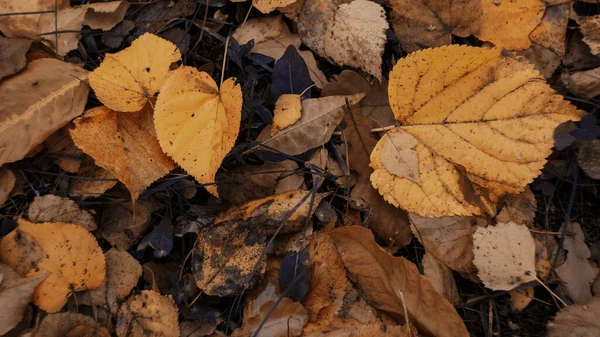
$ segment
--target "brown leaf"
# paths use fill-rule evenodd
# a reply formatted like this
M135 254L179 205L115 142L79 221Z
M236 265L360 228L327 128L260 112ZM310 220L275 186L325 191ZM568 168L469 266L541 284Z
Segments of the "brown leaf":
M33 334L33 337L65 337L68 332L82 325L94 328L99 328L99 325L92 317L81 314L69 312L65 312L63 313L59 313L51 314L45 317L40 325Z
M547 326L549 331L548 333L548 337L597 337L600 333L600 297L595 297L588 302L588 303L576 305L572 305L562 309Z
M596 15L594 16L578 16L577 21L580 30L583 35L583 40L590 48L591 53L595 55L600 55L600 15Z
M86 102L89 90L85 82L88 72L74 65L49 58L32 61L22 72L1 82L0 87L0 126L3 131L0 136L0 165L9 162L13 162L21 159L53 133L65 125L72 119L82 113Z
M5 253L0 255L0 258L3 263L9 266L22 276L26 276L29 271L36 266L38 262L42 257L43 253L42 249L30 234L17 228L14 232L16 235L5 236L1 242L0 246Z
M133 206L130 204L123 204L115 203L107 205L102 211L99 234L103 236L112 246L122 250L127 250L147 228L149 224L151 211L151 207L147 202L138 202Z
M220 198L234 204L241 204L249 201L266 197L273 195L277 184L277 180L281 174L277 172L283 169L279 163L266 163L259 166L246 166L230 170L226 172L218 173L215 180L218 181L217 190Z
M0 335L3 335L16 326L22 320L22 316L32 298L34 290L49 274L40 274L26 278L21 277L18 273L14 271L8 266L0 263L0 305L3 309L0 312Z
M7 201L15 185L16 179L15 175L10 169L6 168L1 168L0 171L0 208Z
M443 0L393 0L389 3L392 8L391 17L392 26L404 50L410 53L423 48L418 46L437 47L453 43L452 35L467 37L478 31L482 14L481 2L477 0L467 0L453 1L449 3Z
M79 325L73 329L68 332L64 337L111 337L107 328L101 327L96 328L85 325Z
M245 320L255 317L260 316L261 312L260 310L263 305L268 302L276 302L280 295L279 280L278 278L281 264L283 257L269 256L266 262L266 269L262 279L256 287L244 297L244 303L243 316Z
M585 242L585 235L579 224L575 222L569 222L568 230L576 234L573 236L566 236L564 240L563 247L567 251L567 255L565 263L555 268L555 272L563 282L569 296L575 304L579 304L587 302L592 298L591 285L595 279L595 275L588 261L591 252Z
M583 142L581 146L578 153L580 166L584 171L587 175L594 179L600 179L600 140L593 140L589 141ZM599 72L598 72L600 77L600 70Z
M509 195L506 200L505 204L496 216L496 221L506 223L512 221L518 224L525 225L532 228L534 220L537 204L535 197L530 188L528 187L520 195Z
M71 135L76 145L89 155L94 158L96 164L112 172L129 190L134 201L153 182L162 177L175 168L175 164L168 156L163 153L155 135L151 109L147 108L139 112L116 112L102 106L86 111L85 116L75 120L76 129L71 130Z
M460 305L461 300L452 271L444 264L436 258L431 253L425 253L422 260L424 272L424 276L430 279L436 290L445 297L448 301L454 305Z
M173 337L179 337L178 309L170 296L161 296L160 293L150 290L144 290L127 303L121 306L115 330L118 337L143 337L150 336Z
M81 165L85 157L82 150L75 146L68 129L71 124L69 124L51 135L44 141L44 145L52 158L53 158L58 166L62 169L70 173L78 173L81 167Z
M76 178L72 179L69 188L69 194L73 197L80 197L83 199L97 197L101 196L105 192L116 185L118 181L114 175L109 171L96 165L91 157L85 156L84 160L82 161L80 170L77 176L79 179Z
M402 326L385 324L381 322L377 322L365 324L350 319L346 320L338 320L327 326L323 326L321 330L306 332L302 335L305 337L410 337L415 335L416 329L412 328L412 333L409 332L407 325Z
M534 298L534 287L522 289L516 289L509 292L510 297L510 301L512 305L517 311L521 311L525 309Z
M401 257L394 257L390 255L377 245L371 232L367 229L355 226L337 228L327 234L333 238L338 251L345 265L361 292L373 307L391 314L398 318L404 317L404 311L401 297L402 293L406 309L410 317L406 321L414 322L419 331L435 336L469 336L463 321L449 302L436 291L431 281L420 275L415 265Z
M563 73L561 77L562 81L570 91L579 96L585 97L590 99L596 96L600 95L600 67L589 70L581 71L570 73Z
M97 229L96 223L92 215L87 211L80 208L74 201L67 198L49 194L42 196L37 196L29 206L28 213L29 220L35 223L50 222L66 222L78 225L89 231L93 231Z
M308 321L308 316L305 309L300 303L293 301L285 296L270 316L262 328L259 335L263 336L278 337L295 337L302 335L302 329ZM232 337L250 337L256 330L267 314L275 303L270 301L264 304L261 308L261 315L245 321L241 327L233 332Z
M0 37L0 62L3 66L0 70L0 80L8 76L15 74L21 70L26 66L26 54L32 42L31 40L16 38L10 38Z

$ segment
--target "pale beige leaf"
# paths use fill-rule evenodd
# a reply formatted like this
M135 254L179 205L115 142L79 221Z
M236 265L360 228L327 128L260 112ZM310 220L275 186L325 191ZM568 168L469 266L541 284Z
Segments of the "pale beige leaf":
M3 66L0 69L0 80L6 77L19 72L26 66L26 54L32 42L31 40L16 38L10 38L0 37L0 62Z
M298 0L252 0L252 3L254 7L264 14L266 14L270 13L275 10L279 7L284 7L292 4L296 2Z
M590 99L600 95L600 67L593 69L571 73L564 73L560 76L562 81L572 93Z
M391 16L392 26L400 42L402 49L410 53L423 48L419 46L436 47L452 44L452 34L463 37L471 36L478 31L482 14L481 4L480 0L463 0L448 2L444 0L393 0L389 3L392 9Z
M304 327L308 321L308 316L306 310L300 303L293 301L285 296L274 310L260 331L259 335L274 337L297 337L301 335ZM244 322L242 326L233 332L232 337L251 337L275 303L271 301L264 304L260 309L261 315L250 319Z
M239 27L233 32L232 37L241 45L248 43L252 39L254 43L254 49L258 45L264 42L278 38L285 32L287 28L280 15L276 16L271 16L249 19L244 25ZM289 29L287 29L288 33Z
M590 48L591 53L595 55L600 55L600 15L595 15L593 16L578 16L577 21L580 30L583 35L583 40Z
M178 311L177 307L170 296L162 296L158 292L150 290L144 290L130 301L122 305L119 314L115 330L118 337L144 337L149 336L172 337L179 337Z
M495 226L479 227L473 235L474 264L479 270L478 275L486 287L493 290L510 290L524 283L537 280L535 266L535 243L527 227L513 222L499 223Z
M80 208L74 201L67 198L49 194L42 196L37 196L29 206L28 213L29 220L35 223L50 222L66 222L78 225L89 231L92 231L98 229L96 223L92 215L87 211Z
M39 326L33 333L33 337L66 337L66 334L73 329L79 326L86 326L98 329L99 325L91 316L70 312L65 312L63 313L58 313L47 315Z
M16 178L14 174L10 169L6 168L1 168L0 171L0 208L7 201L9 197L11 192L15 186Z
M430 279L436 290L448 300L452 305L457 305L461 303L461 300L452 271L444 264L436 258L430 253L425 253L422 260L424 272L424 276Z
M547 326L549 331L548 333L548 337L597 337L600 333L600 297L594 297L590 302L576 305L572 305L562 309Z
M298 16L298 31L303 43L319 55L326 58L325 45L325 41L324 37L328 28L332 23L334 19L337 6L343 4L345 0L314 0L310 1L305 1Z
M589 301L592 297L591 286L595 279L595 275L592 268L588 262L588 258L590 258L590 251L585 242L585 235L579 224L575 222L570 222L568 228L569 232L574 232L575 236L565 236L563 246L567 253L566 262L555 268L555 272L563 282L569 296L575 304L580 304Z
M600 179L600 140L590 140L592 141L583 142L580 147L578 152L579 160L579 165L584 171L587 175L594 179Z
M74 65L49 58L32 61L22 72L5 80L0 83L0 165L9 162L13 162L21 159L31 150L43 142L46 138L83 112L89 91L88 87L84 82L87 77L87 71Z
M302 106L301 99L300 95L296 94L282 94L278 99L275 105L272 127L271 128L271 136L275 135L279 131L295 123L302 115Z
M389 94L390 104L399 125L381 138L371 155L371 166L374 170L370 180L389 203L426 217L477 215L486 212L492 216L496 214L496 203L507 194L519 193L538 175L553 147L553 130L562 122L580 119L584 113L558 96L533 67L521 58L502 56L500 50L454 45L418 51L399 61L390 74ZM419 184L406 176L398 176L389 172L383 162L382 150L394 133L400 133L402 138L415 137L416 145L402 143L393 145L406 164L418 160ZM402 158L403 153L411 154Z
M304 173L298 173L292 172L299 169L299 167L297 163L291 160L287 160L280 163L282 168L291 172L282 173L279 178L276 185L274 194L277 194L299 189L304 185Z
M441 295L436 291L431 281L420 275L416 266L402 257L393 257L377 245L369 229L356 226L337 228L327 234L333 238L338 251L348 272L356 282L358 288L373 307L415 324L419 331L433 336L448 337L469 336L463 321L451 304ZM409 318L404 317L404 311L400 293L402 293L404 301Z

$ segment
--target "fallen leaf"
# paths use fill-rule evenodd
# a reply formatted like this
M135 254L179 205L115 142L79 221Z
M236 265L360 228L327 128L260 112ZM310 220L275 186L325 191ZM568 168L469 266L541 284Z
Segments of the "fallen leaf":
M20 275L25 276L33 267L34 269L38 262L42 259L43 253L42 249L30 234L15 228L16 234L9 236L10 234L4 237L0 245L0 261L9 266Z
M19 274L6 265L0 263L0 304L3 309L0 313L0 335L3 335L15 327L20 322L25 311L31 300L35 287L39 285L49 274L40 274L26 278L21 277Z
M207 73L199 72L195 68L184 66L172 72L162 88L157 100L154 118L158 139L163 150L173 158L176 162L199 182L204 184L213 182L216 172L220 166L223 159L231 149L236 141L240 126L242 103L242 93L239 85L233 77L224 81L219 92L215 82ZM205 186L212 195L218 196L216 186Z
M174 243L173 240L173 233L174 227L171 221L170 217L164 217L153 229L150 233L145 236L138 245L137 251L141 251L149 246L154 249L154 258L164 258L170 253L173 248Z
M274 194L278 179L282 173L277 171L285 169L278 163L266 163L259 166L245 166L217 174L216 181L218 182L217 189L220 198L234 204L242 204L252 200L258 199L270 196Z
M302 42L320 56L326 57L324 36L326 35L327 28L330 26L334 19L337 6L343 4L344 0L315 0L311 1L304 1L298 15L298 33L302 40Z
M162 293L173 293L177 286L179 269L179 266L174 263L159 263L152 261L143 265L143 277L146 282L151 285L153 290Z
M436 258L431 253L425 253L422 260L424 272L424 276L430 279L437 292L444 296L448 301L454 305L460 305L461 300L452 271L444 264Z
M573 93L579 96L590 99L599 95L600 95L600 67L593 69L571 73L562 73L561 78L562 82L566 85L567 89Z
M79 326L87 326L93 328L99 328L99 324L91 317L86 315L70 312L64 312L62 313L56 313L48 315L42 320L42 322L33 333L33 337L67 337L66 334Z
M292 45L288 45L282 57L278 59L273 67L271 89L273 99L277 101L281 95L288 94L299 94L304 93L304 98L310 98L310 91L307 90L313 83L307 66L304 60L300 55L296 47Z
M586 141L580 146L578 154L580 167L582 168L587 175L594 179L600 179L600 140L594 140L590 141Z
M150 290L144 290L129 302L122 305L119 314L115 330L118 337L141 337L150 336L173 337L179 337L178 311L177 307L170 296L161 296L158 292Z
M512 221L518 224L525 225L529 227L533 226L537 205L535 196L529 187L526 187L525 191L517 195L509 195L506 200L505 204L495 218L497 222L507 223Z
M124 204L116 203L109 204L103 209L98 233L106 239L112 246L122 250L127 250L139 237L146 229L149 224L151 212L150 206L145 201L139 202L134 205L127 203Z
M301 304L286 297L284 297L272 313L260 331L259 335L263 336L278 337L296 337L301 335L304 327L308 321L308 316L306 310ZM276 303L271 301L264 304L260 309L261 315L245 321L243 325L232 333L231 337L249 337L253 335L258 327L275 304Z
M37 196L29 206L28 213L29 220L34 223L53 222L65 222L74 224L82 227L89 231L93 231L97 229L96 223L92 215L87 211L80 208L74 201L64 197L49 194L42 196Z
M474 265L479 269L478 275L486 287L493 290L511 290L521 284L537 280L535 268L535 243L527 227L513 222L499 223L495 226L478 227L473 236Z
M278 276L279 288L287 293L286 297L290 298L295 302L301 302L305 297L309 288L309 282L311 263L308 251L304 248L297 251L290 251L286 253L281 263Z
M272 136L279 131L295 123L302 115L302 106L301 99L300 95L296 94L282 94L278 99L275 105L273 120L273 123L271 129L271 136Z
M1 168L0 171L0 207L5 204L9 197L15 185L16 179L15 175L10 169L6 168Z
M178 49L170 42L154 35L147 33L137 39L127 48L115 54L106 54L102 63L89 76L89 82L97 97L109 109L121 112L134 112L142 110L150 99L159 91L169 75L169 68L172 63L178 61L181 55Z
M101 327L92 327L85 325L80 325L67 332L66 337L111 337L109 332L107 328Z
M534 296L534 287L522 289L516 289L509 292L510 297L510 301L513 307L518 311L523 311L529 304L533 300Z
M290 172L281 174L277 182L275 189L275 194L285 193L293 190L302 189L307 189L302 187L304 184L304 174L293 172L299 169L298 164L291 160L286 160L281 163L282 167Z
M26 54L32 42L32 41L25 39L0 37L0 63L4 65L0 70L0 80L6 77L17 73L23 69L26 65Z
M322 145L329 141L334 130L342 120L344 115L344 107L347 99L350 105L358 103L365 94L358 94L347 96L335 96L313 99L306 99L302 101L302 116L297 122L286 128L281 130L274 135L269 137L270 132L269 128L265 128L258 137L257 140L268 146L285 153L289 155L297 155Z
M599 67L600 65L600 56L591 54L590 48L583 40L582 34L578 31L574 31L573 34L568 37L567 42L566 53L562 63L569 69L583 69Z
M521 59L501 56L501 50L453 45L418 51L399 61L390 74L389 96L391 106L399 125L381 138L371 155L372 184L391 204L422 216L431 217L480 214L485 212L495 216L497 199L507 194L518 193L539 174L553 145L553 130L562 122L580 119L583 113L557 95L531 66ZM397 159L382 156L382 151L389 146L397 150ZM395 142L399 137L404 143ZM404 174L398 176L391 171ZM426 82L427 86L417 85Z
M543 0L498 1L486 0L481 2L482 11L481 24L479 30L475 35L481 40L490 42L499 47L511 50L523 50L529 48L531 44L529 37L530 33L536 28L542 19L546 7Z
M409 53L427 47L438 47L453 44L452 35L467 37L477 32L479 28L482 15L482 6L480 0L467 0L453 1L449 3L442 0L394 0L389 3L392 9L391 16L392 26L401 44L402 49Z
M252 0L252 5L264 14L266 14L270 13L275 10L279 7L284 7L292 4L299 0Z
M69 195L73 197L79 197L83 199L97 197L101 196L105 192L116 185L118 181L114 175L109 171L96 165L91 157L85 156L81 164L77 177L72 179L69 188Z
M407 337L414 336L415 331L409 331L407 325L402 326L385 324L381 322L377 322L366 324L362 324L353 320L338 320L333 325L327 326L323 326L321 331L316 331L306 332L302 335L305 337L372 337Z
M596 337L600 332L600 321L598 313L600 312L600 297L595 297L588 302L589 303L568 306L560 310L553 320L547 324L548 330L548 337L570 337L574 336L581 337Z
M592 299L591 286L595 279L595 275L588 261L591 252L585 242L585 235L579 224L575 222L569 222L568 230L576 234L573 236L565 236L563 246L567 253L566 262L554 269L566 289L569 296L575 304L581 304L587 302Z
M600 28L600 15L595 15L593 16L577 16L577 22L579 25L579 29L583 36L583 41L589 46L590 50L593 55L600 55L600 36L599 32Z
M431 281L420 275L415 265L401 257L393 257L377 245L372 234L368 229L356 226L337 228L328 233L333 239L346 268L356 283L358 288L374 308L390 313L394 316L414 323L420 331L429 335L443 337L448 336L469 336L463 321L451 304L441 295L436 291ZM404 317L404 305L410 318Z
M116 112L102 106L86 111L85 116L75 120L75 129L71 130L71 135L75 144L94 159L96 164L112 172L129 190L134 201L153 182L169 173L175 166L172 160L164 154L155 136L151 109L144 109L138 112Z
M51 223L33 224L22 219L18 219L18 228L7 235L0 244L0 260L12 267L17 267L11 265L11 255L15 254L10 248L13 242L18 242L23 233L29 234L42 251L42 258L33 266L27 275L32 276L49 272L50 274L35 290L33 302L42 309L50 313L59 311L66 303L73 292L98 288L105 278L105 260L101 249L93 236L85 229L76 225L65 223Z
M137 13L135 20L136 26L144 28L144 31L158 31L167 26L169 22L175 19L194 15L198 3L192 0L161 0L155 1L136 9ZM223 6L226 1L218 0L208 0L208 6ZM206 0L202 3L207 3Z
M81 165L85 157L83 151L76 146L73 141L69 132L70 124L67 125L48 137L44 142L44 145L50 155L55 161L58 166L65 171L71 173L78 173L81 167Z
M82 113L86 102L89 90L84 82L88 72L74 65L49 58L45 58L30 62L23 71L1 82L0 87L0 121L0 165L9 162L13 162L21 159L53 133L65 125L72 119Z

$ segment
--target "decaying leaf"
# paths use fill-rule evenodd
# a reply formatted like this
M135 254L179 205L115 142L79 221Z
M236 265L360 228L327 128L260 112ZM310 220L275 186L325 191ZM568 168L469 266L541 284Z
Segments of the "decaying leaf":
M431 281L420 275L416 266L404 258L392 256L377 245L369 229L356 226L337 228L328 233L333 239L346 268L356 283L358 288L374 308L387 312L398 318L404 317L404 312L401 293L410 319L404 318L407 322L413 322L419 330L430 335L442 337L451 336L469 336L463 321L449 302L436 291Z
M261 12L265 14L267 14L275 10L279 7L284 7L292 4L298 0L252 0L252 5L256 8Z
M579 224L575 222L569 222L568 230L576 234L573 236L565 236L563 246L567 253L566 262L555 268L555 272L563 282L569 296L575 304L582 304L592 299L591 286L595 279L595 274L588 261L590 257L590 251L585 242L585 235Z
M479 269L478 275L486 287L493 290L510 290L524 283L537 280L535 266L535 243L527 227L513 222L499 223L495 226L478 227L473 236L474 265Z
M158 139L163 150L168 154L183 168L199 182L203 184L213 182L216 172L220 166L223 159L231 149L236 141L240 126L242 102L242 92L235 79L231 78L224 81L219 92L215 82L207 73L201 72L192 67L185 66L173 71L162 88L157 100L154 118ZM205 186L212 195L218 196L216 186Z
M25 39L0 37L0 62L3 66L0 70L0 80L8 76L15 74L24 68L26 64L26 54L32 42L32 41Z
M29 219L34 223L51 222L65 222L78 225L89 231L93 231L97 229L96 223L92 215L87 211L80 208L74 201L67 198L49 194L42 196L38 196L34 198L33 202L29 205L28 214Z
M528 186L522 194L514 195L509 195L506 200L504 206L496 216L496 221L498 222L507 223L512 221L518 224L532 226L535 216L537 204L534 194Z
M82 162L77 178L72 179L69 188L69 195L73 197L79 197L83 199L89 198L98 197L111 188L115 186L118 182L117 178L109 171L96 165L91 157L85 156Z
M149 100L159 91L169 74L169 66L180 59L181 54L174 44L155 35L147 33L137 39L127 48L115 54L106 54L102 63L89 76L89 81L98 99L109 109L121 112L133 112L142 110Z
M66 333L65 337L111 337L111 336L107 328L103 327L93 327L85 325L80 325L72 329Z
M85 229L76 225L65 223L51 223L33 224L20 218L18 222L19 226L5 237L0 244L0 260L14 268L11 264L14 255L19 253L10 247L20 242L24 233L29 234L33 240L40 248L42 252L42 257L36 264L32 265L27 275L31 276L46 273L51 273L35 290L33 302L42 309L48 312L57 312L66 304L68 297L76 291L98 288L105 278L105 260L101 249L93 236Z
M301 99L300 95L296 94L284 94L279 97L276 103L274 111L273 122L271 129L271 136L275 135L279 131L295 123L302 115L302 106Z
M536 28L542 19L546 7L543 0L498 1L486 0L480 2L483 13L481 19L481 25L479 30L475 35L481 40L490 42L499 47L511 50L523 50L529 48L531 44L529 37L530 33Z
M266 197L273 195L278 184L277 180L282 175L281 171L285 169L280 163L266 163L259 166L246 166L218 173L215 180L219 182L217 189L220 198L234 204L242 204L249 201Z
M69 130L72 124L69 124L48 137L44 142L44 146L50 155L55 161L60 168L67 172L74 173L78 173L85 158L84 152L75 145L71 137Z
M158 292L150 290L144 290L134 298L121 306L116 327L116 333L118 337L141 337L150 336L173 337L179 337L178 311L177 307L170 296L162 296Z
M587 175L594 179L600 179L600 140L591 140L593 141L584 142L579 149L579 165L584 171Z
M40 274L25 278L22 277L8 266L0 263L0 304L3 308L0 314L0 335L4 335L21 321L22 316L30 302L35 289L49 274Z
M505 194L518 193L539 174L553 145L553 130L562 122L580 119L583 113L554 93L538 72L520 58L501 57L501 50L453 45L418 51L399 61L390 74L389 95L391 107L400 126L383 136L371 154L371 166L374 170L370 180L388 202L420 215L429 217L479 214L486 212L495 216L498 199ZM396 151L396 156L390 156L390 151Z
M308 315L302 304L295 302L285 296L282 301L279 303L262 328L259 335L278 337L296 337L301 335L304 327L308 321ZM276 302L269 301L261 306L260 315L245 321L243 326L233 332L232 337L248 337L252 336L269 311Z
M308 90L313 84L308 68L304 60L299 53L297 48L292 45L288 45L282 57L276 61L272 72L271 95L274 100L278 100L281 95L288 94L303 94L303 98L310 98L312 93Z
M600 55L600 15L596 15L592 16L577 16L577 23L579 24L579 28L583 36L583 40L590 48L591 53L595 55Z
M305 337L382 337L413 337L416 330L413 326L412 331L408 329L408 325L398 326L400 325L390 325L380 322L375 322L366 324L353 320L350 319L346 320L338 320L328 326L322 326L320 331L314 331L306 332L302 335Z
M0 165L9 162L13 162L21 159L31 150L43 142L46 138L83 112L89 90L84 82L87 77L88 72L74 65L49 58L44 58L30 62L23 71L1 82L0 87L0 148Z
M128 203L124 204L115 203L107 205L103 210L99 228L100 226L99 234L103 236L112 246L122 250L127 250L139 237L147 228L150 220L151 208L147 203L143 202L138 202L133 205Z
M19 275L24 276L37 265L38 261L42 258L43 253L42 249L30 234L22 231L18 231L17 235L4 237L0 245L0 261L9 266L19 274Z
M269 137L270 132L270 128L265 128L258 137L257 140L268 146L285 153L289 155L296 155L301 154L311 149L322 145L329 141L334 130L342 120L344 115L344 107L347 99L350 105L358 103L365 94L356 94L348 96L335 96L313 99L306 99L302 101L302 117L293 124Z
M431 253L426 253L423 257L423 262L424 276L430 279L436 290L448 300L452 305L457 305L461 303L461 300L452 271L444 264L436 258Z
M82 314L69 312L65 312L63 313L56 313L47 315L39 326L33 333L33 337L72 337L67 335L70 331L80 326L86 326L92 328L100 328L99 324L91 317ZM105 337L101 335L99 336L92 336L95 337Z
M600 333L600 297L594 297L592 300L584 304L572 305L562 309L547 326L549 331L548 333L548 337L571 337L575 336L580 337L597 337Z
M561 77L562 81L567 87L570 91L577 95L587 98L592 98L600 95L600 67L593 69L571 73L563 73Z
M6 168L1 168L0 171L0 208L7 201L9 197L11 192L15 186L16 178L14 174L10 169Z
M448 2L443 0L394 0L389 3L392 8L391 17L392 26L404 50L410 53L420 49L424 46L429 47L437 47L452 44L452 34L463 37L471 36L478 31L482 14L481 4L480 0L464 0Z

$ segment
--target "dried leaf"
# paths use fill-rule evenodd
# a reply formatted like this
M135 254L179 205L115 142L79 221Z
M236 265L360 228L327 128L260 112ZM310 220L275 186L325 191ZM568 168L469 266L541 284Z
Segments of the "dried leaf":
M594 179L600 179L600 140L593 140L591 141L584 142L579 149L578 157L579 155L579 165L584 171L587 175Z
M286 296L296 302L301 302L305 297L309 288L310 269L311 263L308 251L303 248L297 252L295 251L290 251L286 253L281 263L278 276L279 288L287 292Z
M422 260L424 272L424 276L430 279L436 290L448 300L452 305L457 305L461 303L461 300L452 271L444 264L436 258L431 253L425 253Z
M93 236L86 230L79 226L66 223L52 223L32 224L22 219L18 219L18 228L7 235L0 244L0 260L13 268L18 266L11 266L12 255L16 253L10 249L12 243L21 240L23 233L29 234L42 251L42 257L27 275L32 276L49 272L50 274L35 290L33 302L42 309L50 313L59 311L66 303L68 298L76 291L98 288L105 278L105 260L101 249Z
M79 325L73 329L68 332L64 337L111 337L111 336L107 328L101 327L96 328L84 325Z
M264 14L267 14L275 10L279 7L284 7L290 5L294 3L299 0L252 0L252 3L254 7Z
M0 171L0 207L5 204L9 197L15 185L16 179L15 175L10 169L6 168L1 168Z
M596 337L600 332L600 321L598 313L600 312L600 297L594 297L590 302L583 304L569 306L560 310L560 311L551 322L547 324L548 330L548 337L571 337L575 336L580 337Z
M497 1L486 0L481 2L483 12L480 29L475 35L481 40L490 42L499 47L511 50L523 50L529 48L531 44L529 37L530 33L536 28L542 19L546 7L543 0Z
M47 315L33 334L33 337L67 337L66 334L79 326L86 326L94 328L99 328L99 325L92 317L77 313L67 312L62 313L58 313Z
M322 145L329 141L334 130L342 120L344 115L344 107L347 99L350 105L358 103L365 94L358 94L347 96L333 96L315 99L306 99L302 101L302 117L292 125L278 132L273 136L269 138L268 128L264 129L257 139L266 145L289 155L297 155Z
M303 306L299 302L294 302L285 296L277 306L260 331L260 335L275 337L296 337L301 335L304 327L308 321L308 316ZM275 303L273 302L267 302L260 308L261 315L245 321L243 326L233 332L232 337L251 337Z
M152 118L152 110L144 109L138 112L116 112L102 106L87 111L84 116L75 120L76 129L71 130L71 135L76 145L89 155L94 158L96 164L112 172L129 190L133 200L137 200L139 196L151 183L164 176L176 166L168 156L164 154L156 138Z
M115 54L106 54L103 62L89 76L89 81L98 99L111 110L122 112L133 112L142 110L147 103L161 88L168 76L171 63L178 61L181 55L175 45L168 41L151 34L147 33L137 39L127 48Z
M599 95L600 95L600 67L593 69L571 73L563 73L561 77L562 81L570 91L579 96L590 99Z
M266 163L259 166L246 166L217 174L216 179L219 183L217 189L220 198L234 204L242 204L249 201L266 197L273 195L277 184L277 180L282 173L276 172L285 169L278 163Z
M533 193L529 187L527 187L524 192L518 195L509 195L506 200L504 206L496 216L496 221L504 223L513 222L530 227L533 226L537 205L535 197Z
M52 158L53 158L58 166L65 171L71 173L78 173L85 156L82 150L75 146L69 131L71 124L69 124L48 137L44 142L44 145Z
M65 125L72 119L82 113L86 102L89 90L84 82L88 72L74 65L49 58L32 61L22 72L0 82L0 129L2 130L0 140L0 165L9 162L13 162L21 159L53 133Z
M590 257L590 251L585 242L585 235L579 224L574 222L569 222L568 230L576 234L573 236L565 236L563 246L567 253L566 262L554 269L559 278L563 281L568 294L575 304L582 304L592 299L591 286L595 279L595 274L588 261Z
M29 233L16 229L16 235L5 236L1 242L0 247L0 261L15 270L19 275L24 276L33 268L37 265L38 261L42 258L43 253L42 249Z
M112 246L122 250L127 250L139 237L146 229L149 224L151 212L150 206L145 201L135 203L135 206L128 204L123 204L115 203L107 205L102 211L99 234L103 236Z
M300 94L304 92L304 98L310 98L310 91L306 90L313 84L309 72L308 68L304 60L299 53L296 47L292 45L288 45L282 57L277 60L273 68L271 90L273 99L277 101L281 95L288 94Z
M553 145L553 130L562 122L580 119L583 113L557 95L531 66L521 59L501 56L500 50L454 45L419 51L399 61L390 75L389 95L391 107L400 125L381 138L371 155L371 167L375 168L370 180L389 203L423 216L431 217L480 214L486 212L495 216L497 200L505 194L518 193L539 174ZM398 152L398 160L381 155L383 150L389 142ZM418 164L418 181L408 173L414 173L415 160ZM391 170L407 173L401 176L393 174ZM403 143L394 142L395 137L402 139ZM391 136L397 132L401 136Z
M362 324L354 320L338 320L333 325L327 326L323 326L321 331L313 331L303 334L304 337L412 337L415 331L409 332L407 325L402 326L385 324L381 322L377 322L366 324Z
M473 236L474 265L479 269L478 275L486 287L493 290L510 290L524 283L537 280L535 266L535 243L527 227L513 222L499 223L495 226L478 227Z
M472 35L478 31L482 15L481 2L477 0L464 0L448 2L441 0L394 0L389 4L392 8L391 17L391 23L403 49L409 53L421 49L421 46L436 47L452 44L452 34L457 36L466 37Z
M295 123L302 115L302 106L301 99L300 95L296 94L282 94L278 99L275 106L274 114L273 119L273 123L271 129L271 136L283 129Z
M443 337L448 336L469 336L463 321L449 302L436 291L431 281L420 275L415 265L401 257L393 257L376 244L373 236L369 230L358 226L337 228L327 234L333 238L338 251L345 265L361 292L373 307L391 314L398 318L404 317L404 310L400 294L402 294L410 319L405 318L406 321L414 322L419 330L429 335Z
M592 16L577 16L577 22L579 25L579 29L583 36L583 40L590 48L591 53L594 55L600 55L600 15L596 15Z
M516 289L509 292L510 297L510 301L514 308L518 311L523 311L529 304L533 300L534 296L534 287L522 289Z
M345 2L342 0L315 0L311 1L304 1L303 5L298 16L298 31L303 43L319 55L326 58L325 47L325 41L324 37L328 28L334 20L336 10L338 5L340 5Z
M3 335L15 327L22 319L22 317L31 300L35 287L39 285L49 274L40 274L26 278L21 277L19 274L6 265L0 263L0 304L3 308L0 314L0 335Z
M0 80L6 77L17 73L23 69L26 65L26 54L32 42L31 40L15 38L10 38L0 37L0 62L3 66L0 70Z
M178 311L177 307L170 296L161 296L158 292L150 290L144 290L129 302L122 305L119 314L115 330L118 337L141 337L150 336L173 337L179 337Z
M28 214L29 219L34 223L51 222L65 222L74 224L82 227L89 231L93 231L97 229L96 223L92 215L87 211L80 208L74 201L67 198L49 194L42 196L38 196L34 198L33 202L29 205Z
M236 79L230 78L224 81L219 92L215 82L208 74L198 71L192 67L184 66L172 72L162 88L157 100L154 118L156 130L161 147L168 154L184 169L199 182L204 184L213 182L216 172L220 166L223 159L232 148L237 138L241 120L242 94L239 84L235 84ZM218 196L216 186L205 186L211 194Z
M79 197L83 199L102 196L101 195L105 192L116 185L118 181L114 175L109 171L96 165L91 157L85 156L84 160L82 161L80 170L78 173L77 178L72 179L69 188L69 195L73 197Z

